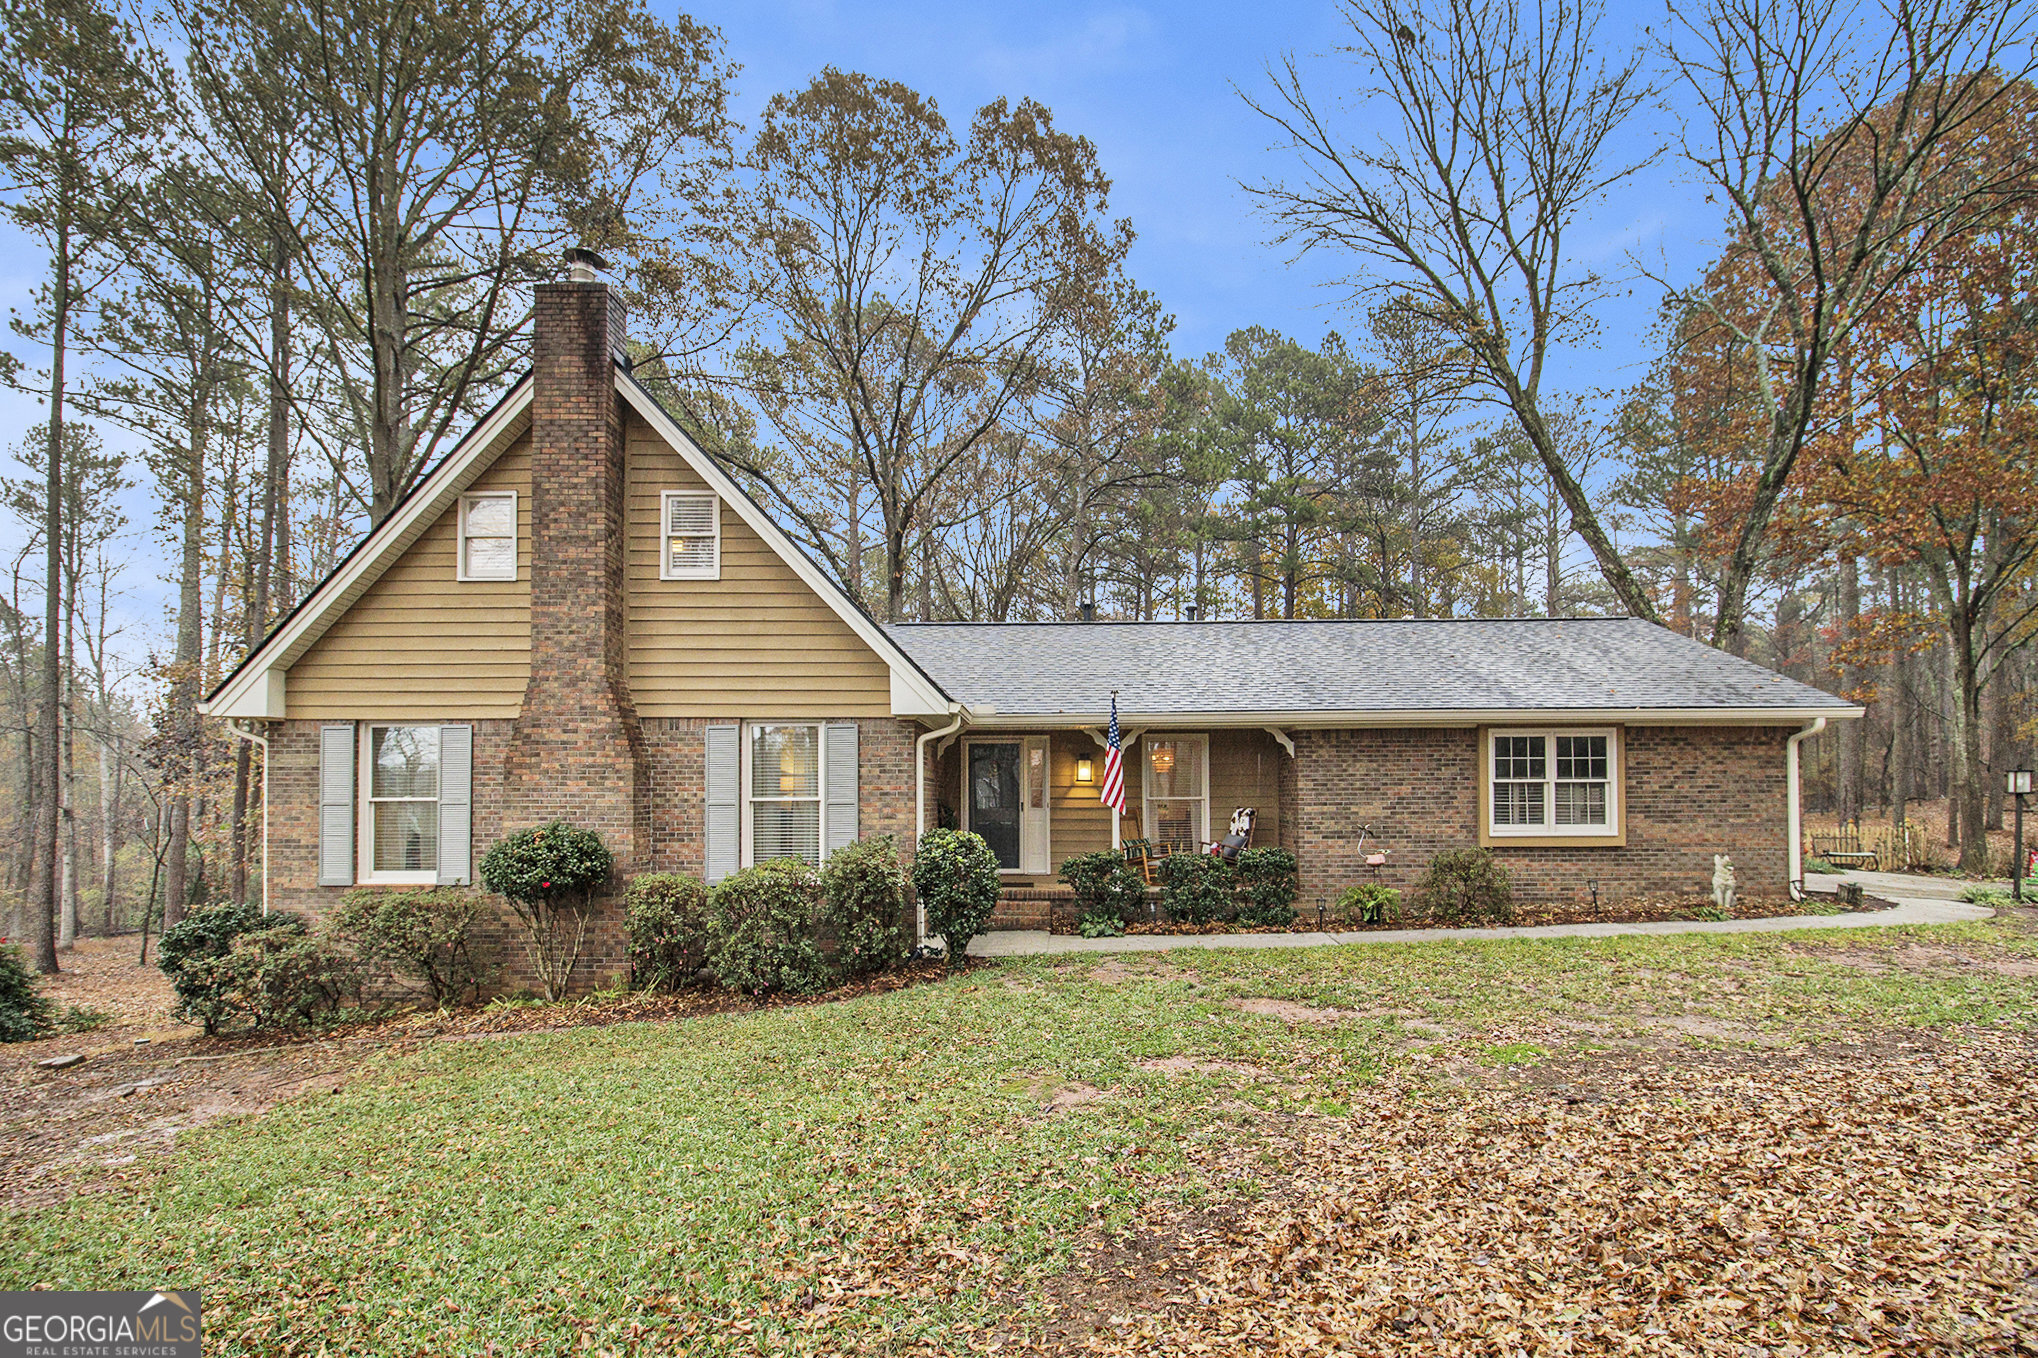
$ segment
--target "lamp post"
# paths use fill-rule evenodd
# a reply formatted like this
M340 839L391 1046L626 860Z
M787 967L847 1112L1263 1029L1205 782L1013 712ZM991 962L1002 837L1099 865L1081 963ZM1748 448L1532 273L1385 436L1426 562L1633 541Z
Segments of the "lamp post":
M2022 904L2022 883L2025 872L2023 843L2024 797L2032 791L2033 772L2028 769L2017 769L2007 773L2007 790L2014 798L2014 830L2012 876L2012 896L2017 903Z

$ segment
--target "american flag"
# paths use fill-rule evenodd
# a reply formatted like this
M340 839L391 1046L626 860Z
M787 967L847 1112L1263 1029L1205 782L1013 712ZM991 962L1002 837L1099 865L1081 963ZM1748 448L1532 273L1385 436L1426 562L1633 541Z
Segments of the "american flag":
M1107 748L1100 799L1120 816L1124 815L1126 806L1120 729L1114 691L1111 700L1111 710L1106 743Z

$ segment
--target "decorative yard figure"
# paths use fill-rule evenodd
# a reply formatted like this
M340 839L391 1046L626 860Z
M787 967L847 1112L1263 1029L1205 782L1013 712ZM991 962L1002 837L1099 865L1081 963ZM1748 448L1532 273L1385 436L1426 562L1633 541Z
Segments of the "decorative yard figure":
M1715 854L1714 859L1714 869L1712 883L1712 897L1715 903L1722 911L1731 912L1735 903L1737 892L1737 882L1730 858L1724 854Z

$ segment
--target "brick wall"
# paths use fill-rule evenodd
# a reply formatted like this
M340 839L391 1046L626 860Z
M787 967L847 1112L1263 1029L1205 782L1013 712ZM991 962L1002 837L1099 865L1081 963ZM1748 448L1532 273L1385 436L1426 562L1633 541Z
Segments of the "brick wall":
M271 808L269 835L271 905L321 920L335 912L350 888L317 886L319 728L330 723L295 719L271 726ZM704 728L737 720L652 719L642 722L647 848L636 863L625 867L619 858L618 888L639 871L702 873L704 858ZM859 829L862 836L895 835L904 861L910 865L913 833L913 746L918 727L895 719L862 719L859 726ZM509 769L516 733L515 721L474 721L473 848L475 863L507 830L525 828L528 801ZM599 901L575 988L587 989L628 971L620 891ZM504 969L498 989L511 991L535 985L512 915L501 903L485 934Z
M1590 899L1588 882L1597 881L1603 903L1642 893L1704 893L1710 889L1713 853L1730 853L1745 895L1783 895L1788 877L1783 728L1636 727L1626 730L1626 847L1542 848L1495 846L1523 901ZM1370 822L1390 858L1381 880L1408 890L1436 852L1477 846L1478 733L1471 729L1293 730L1298 753L1282 787L1294 810L1284 821L1283 841L1299 857L1305 909L1333 899L1344 887L1368 878L1359 849L1360 825Z

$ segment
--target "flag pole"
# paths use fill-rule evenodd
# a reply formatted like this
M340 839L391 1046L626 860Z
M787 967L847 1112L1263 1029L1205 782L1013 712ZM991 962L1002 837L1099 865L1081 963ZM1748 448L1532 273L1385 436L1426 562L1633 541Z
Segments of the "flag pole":
M1111 848L1114 853L1122 853L1123 848L1122 837L1122 816L1115 806L1110 808L1111 816ZM1114 721L1116 714L1116 699L1120 690L1112 689L1111 694L1112 713ZM1121 744L1121 778L1123 766L1122 742Z

